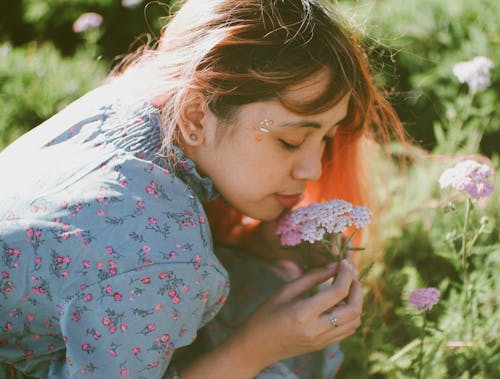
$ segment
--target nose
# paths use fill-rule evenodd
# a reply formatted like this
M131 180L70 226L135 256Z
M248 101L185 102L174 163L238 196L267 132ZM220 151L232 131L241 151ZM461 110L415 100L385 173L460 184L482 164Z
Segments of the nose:
M297 180L314 181L318 180L321 176L322 172L322 157L323 153L322 149L316 149L318 150L308 151L304 150L304 153L297 157L292 168L292 177Z

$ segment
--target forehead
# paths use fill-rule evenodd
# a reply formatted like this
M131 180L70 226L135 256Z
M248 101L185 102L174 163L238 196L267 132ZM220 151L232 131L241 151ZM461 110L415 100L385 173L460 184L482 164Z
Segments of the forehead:
M328 69L324 69L319 71L300 82L290 85L283 93L283 97L293 103L308 103L316 99L318 95L325 92L330 84L331 78Z

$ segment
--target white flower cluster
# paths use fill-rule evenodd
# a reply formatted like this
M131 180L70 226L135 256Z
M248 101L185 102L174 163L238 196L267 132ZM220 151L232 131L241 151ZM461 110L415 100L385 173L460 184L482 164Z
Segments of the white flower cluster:
M490 71L494 66L493 62L489 58L482 56L478 56L469 61L458 62L453 67L453 73L461 83L467 83L471 91L475 92L479 90L483 90L487 88L491 85Z
M493 185L486 180L493 175L493 170L488 166L472 160L467 160L460 162L452 168L445 170L439 178L440 188L452 188L465 193L476 199L489 196L494 190Z
M307 241L311 243L322 240L325 234L338 233L342 233L347 227L352 226L356 228L361 228L370 223L370 219L371 211L364 207L360 206L354 206L350 203L343 200L336 199L320 204L316 203L308 206L299 208L293 211L288 213L281 218L276 229L276 233L281 236L281 244L291 246L296 245L302 241Z

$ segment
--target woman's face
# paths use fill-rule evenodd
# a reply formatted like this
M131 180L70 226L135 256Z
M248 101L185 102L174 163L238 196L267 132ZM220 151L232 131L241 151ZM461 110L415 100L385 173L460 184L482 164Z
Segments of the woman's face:
M286 209L292 207L300 201L305 190L307 182L319 180L322 172L321 160L326 142L335 135L337 124L346 116L349 94L332 108L320 114L304 116L289 111L276 100L251 103L240 107L232 125L222 125L212 112L206 112L203 121L205 131L203 143L188 153L196 163L201 173L210 177L220 193L228 202L245 215L260 220L274 220ZM305 101L316 96L318 92L324 90L325 74L319 74L306 82L291 88L286 95L290 98ZM227 128L227 130L217 133L218 128Z

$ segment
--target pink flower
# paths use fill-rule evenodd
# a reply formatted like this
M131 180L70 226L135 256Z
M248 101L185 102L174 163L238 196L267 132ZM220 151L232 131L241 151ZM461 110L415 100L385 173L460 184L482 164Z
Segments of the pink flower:
M135 347L131 349L133 350L132 351L134 355L136 355L140 354L141 350L139 347Z
M355 206L344 200L335 199L321 204L315 203L308 206L302 207L287 213L281 217L276 228L276 234L280 235L281 244L288 246L294 246L298 244L302 241L307 241L311 243L323 240L325 234L338 233L344 232L347 227L352 226L358 229L363 227L370 223L370 219L371 211L364 207L360 206Z
M440 295L440 291L435 288L431 287L429 288L423 288L415 290L410 293L409 300L410 304L414 306L418 311L423 312L427 310L431 310L439 301Z
M80 15L74 23L72 28L75 33L80 33L92 29L99 27L102 24L103 18L100 14L93 12L88 12Z
M448 169L443 172L439 179L440 186L442 189L449 188L453 188L459 191L467 194L472 198L476 199L489 196L494 190L493 185L486 180L493 175L493 170L488 166L472 160L465 160Z
M156 329L156 325L153 323L148 323L146 327L148 331L152 332L153 331Z

